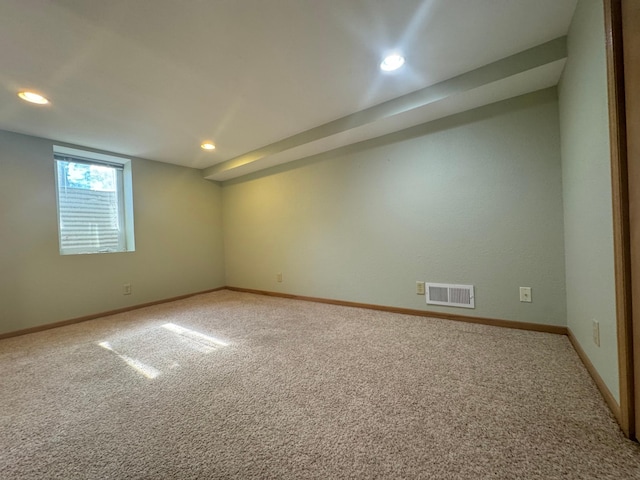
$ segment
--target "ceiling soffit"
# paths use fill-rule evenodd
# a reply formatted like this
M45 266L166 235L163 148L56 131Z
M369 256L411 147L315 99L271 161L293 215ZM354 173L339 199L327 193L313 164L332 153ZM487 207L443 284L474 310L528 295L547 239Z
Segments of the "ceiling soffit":
M491 85L500 83L500 88L518 95L527 93L556 84L567 55L566 37L561 37L449 79L318 126L231 159L202 170L205 179L223 181L281 163L285 163L357 142L365 138L382 135L496 101L496 97L488 94ZM455 109L437 108L449 99L455 98L466 94L467 104L456 102ZM411 122L388 121L403 117L412 117ZM514 82L525 86L524 90L510 87ZM345 135L351 131L358 131L358 135ZM367 136L367 131L376 133ZM534 80L527 82L528 76Z

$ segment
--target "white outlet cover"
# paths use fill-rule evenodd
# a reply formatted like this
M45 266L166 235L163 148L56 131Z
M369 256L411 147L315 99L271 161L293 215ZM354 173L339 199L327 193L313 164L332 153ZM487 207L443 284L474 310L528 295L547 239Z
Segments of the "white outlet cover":
M520 302L522 302L531 303L532 301L531 287L520 287Z

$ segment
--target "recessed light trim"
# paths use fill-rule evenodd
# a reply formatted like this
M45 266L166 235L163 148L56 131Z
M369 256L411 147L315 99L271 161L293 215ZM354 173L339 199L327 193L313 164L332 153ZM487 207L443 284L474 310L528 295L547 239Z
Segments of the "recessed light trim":
M405 61L404 57L398 54L392 54L384 58L380 65L380 69L387 72L394 71L398 69L404 65Z
M43 105L50 103L47 98L37 93L30 91L20 91L17 95L22 99L28 102L36 104Z
M215 149L216 148L214 144L211 142L204 142L201 144L201 148L204 150L206 150L210 151Z

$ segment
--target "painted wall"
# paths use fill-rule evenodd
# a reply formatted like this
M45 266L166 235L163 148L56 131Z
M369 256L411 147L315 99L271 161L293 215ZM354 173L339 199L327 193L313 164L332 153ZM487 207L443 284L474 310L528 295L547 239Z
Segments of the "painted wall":
M568 37L568 59L559 87L564 213L567 303L567 323L615 398L619 400L619 388L617 352L611 188L606 61L603 4L598 0L579 0ZM592 340L592 320L600 321L600 348Z
M223 215L227 285L374 304L556 325L565 325L564 256L560 153L557 90L549 89L463 113L397 133L223 183ZM476 285L476 310L429 306L414 292L417 281L470 284ZM533 287L533 303L519 302L519 286ZM283 273L283 283L276 283L276 273Z
M224 285L224 273L221 222L221 188L218 184L203 179L198 170L133 158L132 165L136 252L63 256L59 255L53 151L53 141L0 131L0 266L0 333L12 331L218 287ZM132 295L123 297L122 286L125 282L132 284Z

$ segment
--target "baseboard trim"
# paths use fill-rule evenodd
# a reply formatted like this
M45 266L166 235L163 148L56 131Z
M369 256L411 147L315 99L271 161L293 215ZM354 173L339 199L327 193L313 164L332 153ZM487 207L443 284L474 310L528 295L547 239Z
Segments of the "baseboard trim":
M329 304L403 314L425 317L436 318L486 325L556 334L567 335L567 328L563 326L559 326L511 321L511 320L496 319L430 311L403 308L353 302L338 300L304 296L275 292L228 286L225 288L231 291L247 293L298 300Z
M226 287L218 287L218 288L192 293L136 305L108 311L84 316L62 321L42 325L0 334L0 340L4 339L47 330L60 327L74 324L98 318L127 312L147 307L180 300L206 293L209 293L226 289Z
M604 381L588 357L575 336L571 330L567 328L567 334L570 341L577 354L591 376L608 406L612 412L619 424L622 425L621 420L621 411L620 406L606 385Z

